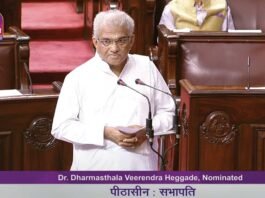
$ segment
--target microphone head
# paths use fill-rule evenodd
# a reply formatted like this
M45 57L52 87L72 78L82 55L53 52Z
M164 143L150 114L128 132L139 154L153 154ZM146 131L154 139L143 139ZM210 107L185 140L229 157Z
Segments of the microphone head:
M117 82L118 85L127 86L125 82L121 79L120 78Z
M138 79L136 79L135 82L136 84L145 85L145 84L142 80Z

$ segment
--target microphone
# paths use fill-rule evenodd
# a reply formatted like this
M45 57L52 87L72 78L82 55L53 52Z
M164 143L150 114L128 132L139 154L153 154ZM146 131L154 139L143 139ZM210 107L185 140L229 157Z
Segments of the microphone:
M29 88L30 94L33 94L33 89L32 86L33 88L32 81L28 67L26 63L24 61L24 69L27 75L29 82Z
M146 120L146 130L150 145L154 144L153 143L154 133L152 123L152 119L151 106L149 98L147 96L133 88L129 86L121 79L120 78L117 82L118 85L124 86L134 91L143 96L147 99L149 110L148 114L148 118Z
M178 123L178 107L175 99L172 94L169 93L159 89L155 87L149 85L145 83L141 80L140 79L136 79L135 82L137 84L141 85L146 86L153 89L157 91L159 91L170 96L172 99L174 103L175 107L175 112L173 118L173 128L172 128L175 132L177 140L178 139L179 139Z

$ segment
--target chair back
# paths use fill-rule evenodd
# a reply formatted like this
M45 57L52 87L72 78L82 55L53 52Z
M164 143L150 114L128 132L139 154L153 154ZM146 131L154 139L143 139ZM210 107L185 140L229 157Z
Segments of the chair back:
M0 89L29 89L29 81L28 76L26 70L29 66L29 37L16 27L10 27L8 32L4 33L1 41L0 39Z

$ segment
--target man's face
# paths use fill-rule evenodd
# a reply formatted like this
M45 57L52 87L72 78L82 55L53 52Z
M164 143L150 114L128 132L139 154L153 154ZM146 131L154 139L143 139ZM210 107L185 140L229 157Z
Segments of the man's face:
M118 69L122 69L124 66L126 62L128 54L133 44L134 40L134 36L129 35L127 30L126 29L122 27L110 26L104 26L100 28L100 33L98 37L99 38L93 38L93 43L100 57L112 67Z

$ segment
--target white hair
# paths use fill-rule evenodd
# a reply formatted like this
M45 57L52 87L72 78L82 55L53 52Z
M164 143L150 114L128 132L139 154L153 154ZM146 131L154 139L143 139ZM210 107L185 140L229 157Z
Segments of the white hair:
M127 30L130 36L133 34L134 30L134 21L128 14L123 11L115 9L114 10L110 10L99 12L95 17L93 24L93 37L98 38L100 32L100 28L104 26L111 25L121 27L125 27Z

